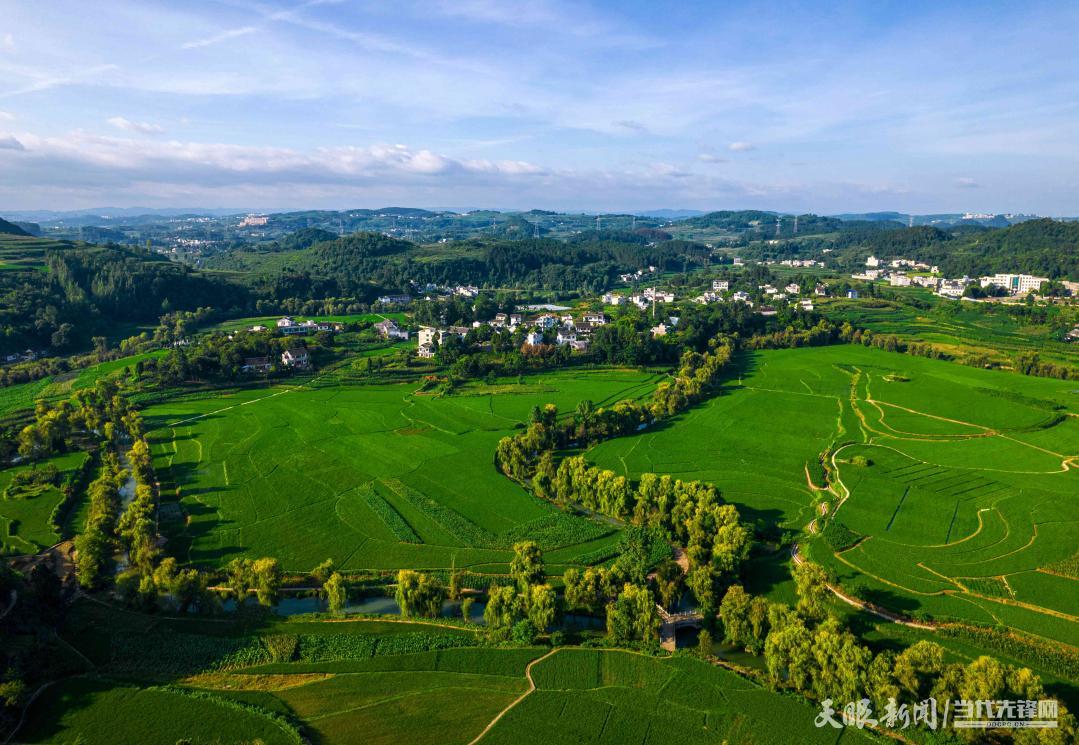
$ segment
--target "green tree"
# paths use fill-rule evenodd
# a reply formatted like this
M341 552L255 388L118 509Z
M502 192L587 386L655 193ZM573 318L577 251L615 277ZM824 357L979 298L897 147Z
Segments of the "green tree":
M703 659L710 659L713 655L713 639L711 633L706 629L702 629L698 634L697 654Z
M544 562L542 552L535 541L523 541L515 544L513 548L514 554L510 564L510 574L521 593L527 593L529 588L534 585L542 584L545 578Z
M625 642L634 640L653 641L657 639L660 623L655 602L651 591L646 587L626 583L614 601L607 606L607 628L608 636L617 642Z
M348 593L346 584L340 573L334 572L325 580L323 589L325 594L329 611L335 614L340 613L346 605L348 600Z
M440 614L444 593L431 576L412 570L405 569L398 572L395 599L401 609L402 616L406 618L412 617L437 618Z
M818 564L806 561L794 564L793 572L798 598L797 609L805 618L814 620L823 618L826 612L826 605L830 592L827 581L827 575L823 567Z
M727 591L720 605L719 612L719 617L723 627L724 641L745 648L750 644L751 635L751 627L749 619L750 597L744 590L741 585L732 585Z
M554 623L558 613L557 596L553 588L548 584L531 586L528 608L528 618L532 623L538 633L543 633Z

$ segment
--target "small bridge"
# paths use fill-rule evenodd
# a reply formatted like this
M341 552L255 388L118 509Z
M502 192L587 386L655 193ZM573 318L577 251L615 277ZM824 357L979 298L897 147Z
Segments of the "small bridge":
M670 613L660 605L656 604L657 612L661 620L660 637L661 647L669 651L674 651L676 647L676 634L677 628L690 626L700 628L704 616L696 611L690 611L674 613Z

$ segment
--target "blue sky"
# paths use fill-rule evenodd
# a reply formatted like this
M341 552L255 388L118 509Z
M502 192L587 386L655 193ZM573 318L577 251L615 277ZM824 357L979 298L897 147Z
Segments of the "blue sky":
M409 206L633 210L666 207L709 209L746 208L828 212L886 209L920 212L974 210L1079 215L1079 3L907 2L698 3L453 0L434 2L188 0L184 2L0 0L0 209L166 206L282 208Z

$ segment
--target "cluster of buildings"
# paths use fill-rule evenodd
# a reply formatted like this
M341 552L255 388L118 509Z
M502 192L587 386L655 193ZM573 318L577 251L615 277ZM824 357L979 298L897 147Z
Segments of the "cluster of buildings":
M866 259L866 267L863 271L852 274L852 278L867 281L886 281L893 287L919 286L929 289L943 297L962 298L967 288L976 280L968 276L957 278L941 278L939 267L903 258L898 258L887 261L871 256ZM977 281L982 288L999 287L1014 296L1038 292L1048 278L1024 274L998 274L982 277Z
M40 353L30 349L28 349L21 353L16 352L5 354L2 359L4 364L11 364L19 362L24 362L35 361L45 354L44 352Z
M622 282L629 283L639 280L646 274L653 273L656 271L656 267L650 265L647 270L640 269L632 273L621 274L620 279Z
M694 302L701 304L706 304L718 302L741 302L753 307L754 303L751 295L744 291L736 291L727 296L730 286L729 280L718 279L712 281L712 290L705 292L694 298ZM769 284L758 285L758 289L771 301L782 301L797 302L800 308L808 311L813 310L814 306L811 298L798 298L802 293L801 285L792 282L781 289ZM756 311L764 315L775 315L777 311L773 305L763 305ZM822 297L827 295L827 287L819 282L814 289L814 294Z
M608 305L618 306L623 304L630 303L643 310L648 308L654 303L671 303L675 301L675 293L658 289L654 287L648 287L639 293L627 296L608 292L602 296L603 302Z
M500 313L488 321L474 321L471 328L462 326L434 327L421 327L417 335L418 342L417 353L419 357L427 359L435 356L437 348L451 338L464 339L471 329L485 327L513 332L524 330L523 346L537 346L545 344L553 331L555 345L568 346L575 351L587 351L593 330L608 323L608 317L602 312L586 312L579 319L568 313L561 314L545 313L530 319L519 313ZM407 338L407 331L402 330L392 321L385 321L375 326L385 338Z
M307 335L315 333L319 331L339 331L343 330L343 325L338 323L324 322L318 322L310 320L299 322L288 316L284 316L275 323L278 331L285 335ZM263 326L255 326L250 329L256 331L265 330Z

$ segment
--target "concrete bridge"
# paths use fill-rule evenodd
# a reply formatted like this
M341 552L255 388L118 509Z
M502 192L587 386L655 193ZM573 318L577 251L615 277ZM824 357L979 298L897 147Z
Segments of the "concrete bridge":
M690 611L674 613L670 613L660 605L656 604L657 612L661 620L660 639L662 648L671 651L676 650L676 634L677 628L691 626L699 629L703 620L703 615L696 611Z

